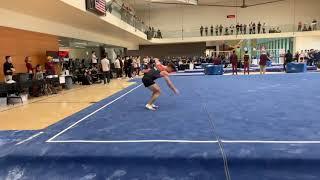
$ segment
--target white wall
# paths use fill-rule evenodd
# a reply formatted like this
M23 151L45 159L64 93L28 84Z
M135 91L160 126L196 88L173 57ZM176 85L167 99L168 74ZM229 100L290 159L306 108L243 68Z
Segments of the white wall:
M68 51L69 53L69 58L74 59L91 59L91 52L94 51L96 52L98 58L99 57L100 57L99 51L100 52L99 48L72 48L60 47L59 50L62 51Z
M295 43L295 51L306 50L312 49L316 49L320 50L320 36L308 36L306 37L296 37L295 40L294 45Z
M312 21L313 18L320 20L320 0L285 0L287 1L277 3L253 7L245 8L246 9L238 8L206 7L192 6L173 6L173 8L159 9L153 9L150 14L150 24L158 28L158 27L163 31L170 31L181 30L183 25L185 31L189 31L193 30L199 31L199 26L209 26L218 24L227 25L236 24L237 21L241 23L249 23L252 21L259 22L257 21L266 22L269 26L287 24L293 24L293 22L306 21ZM149 25L149 13L146 11L141 11L137 14L144 18L144 21ZM234 19L227 19L227 15L234 15L238 18Z

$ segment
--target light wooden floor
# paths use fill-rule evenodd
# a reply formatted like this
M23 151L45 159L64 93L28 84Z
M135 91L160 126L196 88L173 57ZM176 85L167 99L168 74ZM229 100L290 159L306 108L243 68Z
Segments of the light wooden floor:
M103 84L99 84L90 86L80 86L74 89L62 92L57 95L43 97L30 100L27 104L23 105L0 110L0 130L39 130L47 127L95 103L135 83L127 82L126 80L113 80L109 85L105 86Z

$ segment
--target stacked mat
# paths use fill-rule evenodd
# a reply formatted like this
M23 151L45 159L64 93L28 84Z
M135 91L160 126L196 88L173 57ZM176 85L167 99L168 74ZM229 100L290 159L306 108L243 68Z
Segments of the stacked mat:
M307 67L306 63L288 63L287 65L286 72L289 73L303 73L307 72Z
M205 68L205 74L208 75L223 75L223 66L221 65L207 65Z

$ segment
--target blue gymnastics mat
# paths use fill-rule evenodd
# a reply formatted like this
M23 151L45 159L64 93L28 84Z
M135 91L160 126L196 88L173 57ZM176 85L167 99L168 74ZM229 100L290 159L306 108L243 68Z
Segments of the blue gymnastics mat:
M162 95L156 103L161 107L155 112L145 110L144 106L149 97L150 93L140 82L67 118L63 121L39 132L26 132L24 140L13 143L0 149L0 179L58 179L159 180L258 180L315 180L320 178L320 139L319 104L320 74L313 73L303 74L279 74L262 76L258 75L248 76L176 76L171 78L182 93L178 96L174 96L162 79L158 81L162 91ZM23 132L18 132L20 138ZM3 132L9 136L10 132ZM5 139L5 134L0 137Z

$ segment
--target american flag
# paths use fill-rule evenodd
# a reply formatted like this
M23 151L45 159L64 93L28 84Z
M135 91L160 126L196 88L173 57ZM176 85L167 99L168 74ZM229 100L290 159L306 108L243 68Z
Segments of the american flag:
M104 14L106 13L106 0L95 0L95 9L101 13Z

